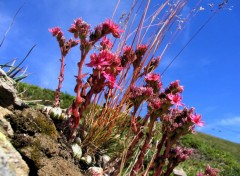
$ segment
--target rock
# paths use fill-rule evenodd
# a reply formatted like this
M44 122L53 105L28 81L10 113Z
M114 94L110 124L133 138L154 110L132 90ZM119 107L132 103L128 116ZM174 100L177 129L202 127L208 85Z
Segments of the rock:
M88 172L90 176L104 176L103 169L100 167L89 167Z
M29 174L29 169L27 165L20 155L15 149L4 134L0 132L0 176L28 176Z
M81 145L82 142L80 137L76 137L75 140L75 142L79 145Z
M73 145L72 143L72 147L71 145L72 149L74 158L81 159L82 155L82 150L80 146L76 143L74 143Z
M89 155L85 155L85 156L81 158L81 162L82 160L85 164L90 165L92 162L92 157Z
M50 110L54 107L49 106L45 106L42 108L42 112L46 114L50 114Z
M59 119L63 118L62 113L62 109L59 107L54 107L50 110L49 114L50 112L50 117L54 119Z
M77 166L70 162L62 158L58 157L53 157L55 158L49 159L47 158L43 160L43 164L44 162L45 164L42 168L38 170L37 175L40 176L83 176L83 175L80 171L80 170Z
M7 76L7 75L4 70L0 68L0 76L5 76L3 77Z
M176 167L173 171L174 176L187 176L186 172L181 168L182 169L177 168Z
M10 124L5 118L5 116L12 115L12 112L7 109L0 106L0 132L1 132L8 137L12 137L13 135L13 130Z
M111 158L107 155L106 154L102 156L103 167L105 167L110 160Z
M0 105L3 107L8 107L12 105L16 108L18 109L22 109L28 107L21 99L17 97L17 90L15 88L16 82L14 80L7 76L3 76L5 77L0 77Z
M53 122L52 119L46 116L37 110L31 109L32 108L28 108L21 111L15 111L17 112L13 115L9 117L10 121L15 132L19 133L23 133L27 134L31 136L35 135L37 133L41 133L45 134L49 136L55 140L59 137L59 135Z
M29 165L30 171L29 175L33 175L44 176L48 175L55 176L60 176L64 175L72 176L70 175L82 176L81 171L78 166L74 164L75 160L72 156L72 151L70 146L66 145L66 141L62 138L60 136L56 129L52 119L47 115L45 115L39 111L29 108L22 111L16 110L13 115L9 116L10 121L15 132L13 139L13 144L17 150L21 153L27 164Z

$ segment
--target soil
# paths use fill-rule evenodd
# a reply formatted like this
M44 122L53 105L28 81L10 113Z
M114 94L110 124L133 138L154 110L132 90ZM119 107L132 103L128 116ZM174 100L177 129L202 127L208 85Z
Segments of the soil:
M72 150L66 139L58 132L53 121L49 116L44 114L38 110L30 108L26 108L22 110L13 110L13 114L6 117L9 121L14 131L14 135L12 139L12 143L14 146L20 153L28 165L30 169L30 176L37 176L35 175L44 176L80 176L84 175L80 168L79 162L74 159L73 156Z

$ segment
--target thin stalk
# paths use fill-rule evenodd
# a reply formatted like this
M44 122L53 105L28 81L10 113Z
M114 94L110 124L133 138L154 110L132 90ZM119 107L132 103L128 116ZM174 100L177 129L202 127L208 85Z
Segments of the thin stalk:
M58 76L59 83L58 81L58 86L55 93L55 102L54 107L60 107L60 94L62 86L63 80L64 82L64 71L65 63L64 65L65 57L62 53L61 61L60 59L61 64L59 78Z
M155 119L155 117L151 117L151 119L148 125L148 130L149 130L147 134L147 136L145 140L144 144L141 149L141 152L137 160L137 161L134 166L132 171L131 172L131 176L135 176L140 170L142 166L144 158L149 147L151 139L153 134L153 130Z

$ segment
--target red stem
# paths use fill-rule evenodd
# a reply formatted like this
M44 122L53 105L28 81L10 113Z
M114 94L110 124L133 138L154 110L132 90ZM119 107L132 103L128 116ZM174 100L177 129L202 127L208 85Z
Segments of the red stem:
M139 141L139 138L140 140L143 136L145 134L141 131L138 131L138 132L135 137L133 141L129 147L128 150L126 158L130 158L132 156L133 152L133 150L136 145ZM146 115L144 120L149 118L150 115L148 114Z
M62 57L60 61L61 63L60 73L58 78L59 82L58 81L58 86L55 93L55 102L54 107L59 107L60 105L60 95L63 79L64 81L64 69L65 65L64 64L65 57L62 53ZM62 52L62 47L61 50Z
M133 176L134 176L138 173L142 166L144 159L145 156L148 148L149 148L149 144L152 137L153 130L155 119L154 117L151 117L151 119L148 125L148 129L149 131L146 138L143 146L142 147L141 152L136 163L135 164L133 170L132 170L130 175Z
M74 119L74 123L73 128L71 133L70 138L72 138L74 133L77 128L79 124L79 122L82 116L81 111L79 113L79 105L83 102L83 98L81 96L81 88L83 87L82 82L82 68L86 58L87 52L85 54L85 48L84 50L83 41L80 46L81 54L80 62L78 62L78 73L76 81L77 82L75 87L76 97L76 98L72 105L72 114Z
M163 170L163 166L165 165L165 162L170 151L172 147L176 142L176 140L170 141L171 140L167 138L165 151L164 151L163 155L160 156L155 159L161 161L160 166L155 169L154 176L158 176L162 174ZM159 153L158 154L159 156Z

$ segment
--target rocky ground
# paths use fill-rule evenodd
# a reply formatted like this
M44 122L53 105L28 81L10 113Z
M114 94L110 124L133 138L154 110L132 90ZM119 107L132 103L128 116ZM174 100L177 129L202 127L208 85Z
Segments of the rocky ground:
M15 86L15 82L7 77L0 77L0 151L0 176L21 176L30 175L34 176L38 175L43 176L79 176L83 175L78 161L73 156L72 148L57 130L53 121L49 116L35 109L29 107L17 96L17 92L14 87Z

